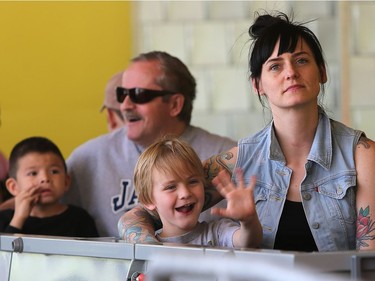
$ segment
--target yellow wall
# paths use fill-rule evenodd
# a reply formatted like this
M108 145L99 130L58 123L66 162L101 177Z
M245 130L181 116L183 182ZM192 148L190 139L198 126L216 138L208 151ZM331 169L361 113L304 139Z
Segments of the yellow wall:
M104 88L107 81L113 74L125 68L132 55L131 45L131 2L52 2L0 2L0 116L1 120L0 133L0 150L8 156L13 146L23 138L36 135L46 136L55 142L61 149L66 158L76 146L97 135L107 132L104 114L99 113L104 94Z

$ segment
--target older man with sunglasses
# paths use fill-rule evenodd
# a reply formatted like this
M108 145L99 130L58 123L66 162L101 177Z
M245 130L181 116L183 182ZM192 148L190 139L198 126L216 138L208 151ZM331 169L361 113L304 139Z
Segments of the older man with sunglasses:
M202 160L206 159L213 155L227 150L236 145L234 141L227 138L212 134L200 128L190 125L191 115L196 92L196 81L184 64L178 59L164 52L155 51L142 54L132 59L122 78L122 87L118 87L116 93L121 112L125 120L125 127L108 134L100 136L87 142L75 149L67 160L68 167L72 177L72 185L65 199L69 203L75 204L84 208L94 217L100 236L118 237L117 223L123 214L137 205L138 201L133 187L133 173L136 162L139 156L144 149L160 137L167 135L175 135L190 143ZM202 215L201 220L210 220L210 213L206 211Z

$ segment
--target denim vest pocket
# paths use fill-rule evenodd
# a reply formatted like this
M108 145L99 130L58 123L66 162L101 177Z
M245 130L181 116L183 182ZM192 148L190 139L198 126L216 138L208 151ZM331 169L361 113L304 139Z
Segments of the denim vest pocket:
M356 217L356 204L355 200L356 176L354 175L341 175L341 176L330 178L322 183L316 187L316 191L321 195L320 200L328 216L333 219L342 220L350 224L355 223Z
M254 198L255 204L260 203L262 201L266 201L269 193L267 188L262 187L257 184L254 190Z
M271 190L271 186L261 182L257 182L256 186L254 190L254 199L258 216L261 222L264 234L267 233L274 232L277 224L278 215L274 215L279 212L282 200L279 196L275 194L275 192Z

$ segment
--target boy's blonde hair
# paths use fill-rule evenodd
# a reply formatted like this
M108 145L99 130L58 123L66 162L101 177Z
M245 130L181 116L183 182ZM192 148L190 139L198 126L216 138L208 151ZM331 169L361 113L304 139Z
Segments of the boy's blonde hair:
M171 174L177 179L181 179L186 174L190 174L200 178L204 184L204 175L202 162L191 146L185 142L173 137L165 137L149 146L140 156L135 167L134 176L134 184L136 193L141 204L153 204L152 190L153 191L152 173L154 169L164 173Z

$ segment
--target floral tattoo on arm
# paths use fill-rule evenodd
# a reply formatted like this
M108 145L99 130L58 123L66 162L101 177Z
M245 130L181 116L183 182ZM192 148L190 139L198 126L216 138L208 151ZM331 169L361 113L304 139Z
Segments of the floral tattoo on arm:
M365 208L361 207L358 213L356 225L356 231L357 249L369 247L368 241L375 240L375 223L370 215L370 205ZM362 135L359 140L357 144L357 149L370 149L370 144L369 141L371 140L364 135Z
M204 173L206 183L205 192L205 197L204 210L208 208L213 206L217 198L221 197L213 186L211 182L218 174L221 170L225 169L231 174L233 169L232 165L230 161L234 157L233 153L229 152L225 152L214 156L210 158L203 163Z
M373 240L375 239L375 222L371 219L370 214L370 209L368 205L364 210L361 206L358 214L357 221L357 230L356 234L357 244L357 249L359 249L365 247L369 247L369 246L366 241Z
M223 169L225 169L231 174L233 169L232 165L229 164L229 161L234 157L232 152L226 152L221 154L212 157L205 161L204 166L205 178L210 181L215 177L217 176L219 172Z

